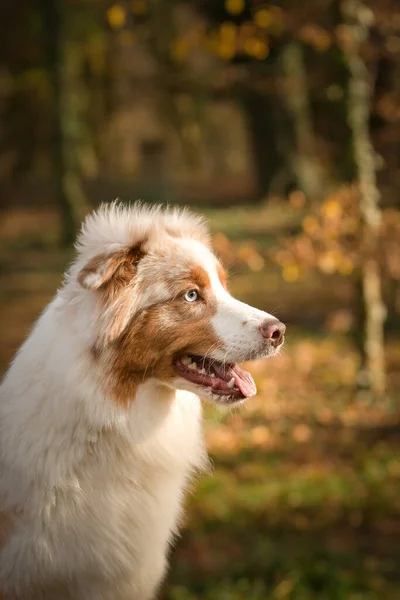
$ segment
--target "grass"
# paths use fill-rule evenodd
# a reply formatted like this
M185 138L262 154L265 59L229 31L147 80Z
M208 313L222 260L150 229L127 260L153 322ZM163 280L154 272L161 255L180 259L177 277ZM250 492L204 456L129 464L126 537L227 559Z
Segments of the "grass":
M398 428L365 426L354 419L352 424L346 424L324 414L322 421L318 419L318 411L311 414L299 407L296 415L294 399L281 417L273 418L270 408L265 408L260 400L243 414L235 414L214 420L212 413L206 422L207 439L214 465L213 473L200 480L189 503L186 528L174 554L165 600L204 598L216 600L253 598L257 600L288 598L293 600L396 599L400 597L399 560L400 500L399 496L400 470Z
M391 394L383 403L371 403L368 396L353 393L358 357L344 321L330 319L333 312L346 315L354 301L349 281L311 277L292 283L285 282L269 256L276 237L297 229L300 216L286 206L273 205L256 209L206 210L216 236L216 245L225 262L232 263L232 291L242 299L276 313L289 323L287 348L278 359L270 362L259 361L250 365L259 389L259 396L237 411L226 413L206 407L205 430L213 467L194 483L188 498L184 528L172 552L170 573L160 595L163 600L394 600L400 599L400 445L398 412L400 345L394 336L387 345L391 380ZM53 212L12 212L3 218L0 267L1 365L5 367L34 320L61 282L60 274L72 255L56 249L57 223Z

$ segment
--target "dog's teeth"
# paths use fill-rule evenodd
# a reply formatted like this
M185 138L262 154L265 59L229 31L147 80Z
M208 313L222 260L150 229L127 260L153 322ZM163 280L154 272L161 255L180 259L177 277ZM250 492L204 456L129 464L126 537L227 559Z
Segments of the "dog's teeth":
M213 373L211 373L211 377L214 378L215 378L215 374Z
M187 365L189 369L194 370L198 371L197 370L197 366L196 363L191 363Z
M233 376L230 381L227 383L227 387L229 388L233 388L235 383L235 380Z
M191 361L190 357L186 355L187 356L185 356L181 359L181 363L186 366L190 365Z
M201 372L199 373L205 375L207 374L205 369L203 368L201 368L199 372Z

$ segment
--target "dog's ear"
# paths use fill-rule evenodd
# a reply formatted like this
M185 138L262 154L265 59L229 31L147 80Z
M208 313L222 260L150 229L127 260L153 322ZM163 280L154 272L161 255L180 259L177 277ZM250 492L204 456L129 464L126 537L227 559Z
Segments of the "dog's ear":
M119 337L127 325L134 312L135 296L132 291L139 262L145 253L137 246L126 250L121 250L109 255L98 255L91 259L81 270L78 275L78 281L85 288L97 292L104 308L99 318L99 327L96 350L102 350Z
M98 255L89 260L87 264L82 268L78 275L78 281L82 287L92 291L100 289L104 290L111 286L115 291L131 281L137 269L137 265L144 254L139 246L125 250L121 250L109 255L103 254Z

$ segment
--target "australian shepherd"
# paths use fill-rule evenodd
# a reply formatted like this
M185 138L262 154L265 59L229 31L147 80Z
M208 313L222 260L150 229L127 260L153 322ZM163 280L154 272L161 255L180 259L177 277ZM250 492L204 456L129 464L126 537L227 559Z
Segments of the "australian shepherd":
M77 258L66 274L64 284L44 311L7 372L0 389L0 595L8 600L148 600L154 597L165 572L168 545L179 523L183 493L192 473L203 466L206 458L201 428L201 398L224 406L239 403L256 393L255 381L236 363L275 355L283 343L285 326L274 317L234 299L228 292L225 271L211 249L208 230L203 220L187 211L112 203L87 216L77 242Z

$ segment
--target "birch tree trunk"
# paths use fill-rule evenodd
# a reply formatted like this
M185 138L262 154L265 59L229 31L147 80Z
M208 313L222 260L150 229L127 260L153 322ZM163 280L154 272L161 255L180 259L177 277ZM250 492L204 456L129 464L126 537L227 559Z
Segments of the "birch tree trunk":
M365 321L364 326L365 365L370 389L376 396L382 396L386 389L386 382L384 348L384 324L386 312L382 296L382 288L380 268L378 255L381 219L381 211L379 206L380 194L377 186L375 153L371 141L369 128L371 89L367 68L361 56L361 44L367 38L372 20L370 9L360 0L342 0L342 12L346 27L346 41L344 45L344 51L349 71L348 121L352 132L354 151L360 194L360 210L362 221L363 257L361 271Z
M285 98L294 134L293 147L287 149L287 153L291 159L291 167L300 188L311 201L318 201L326 191L321 166L317 158L315 146L315 138L311 114L307 81L307 76L302 47L298 41L292 40L283 47L281 56L282 70L285 76L287 83L285 91Z

